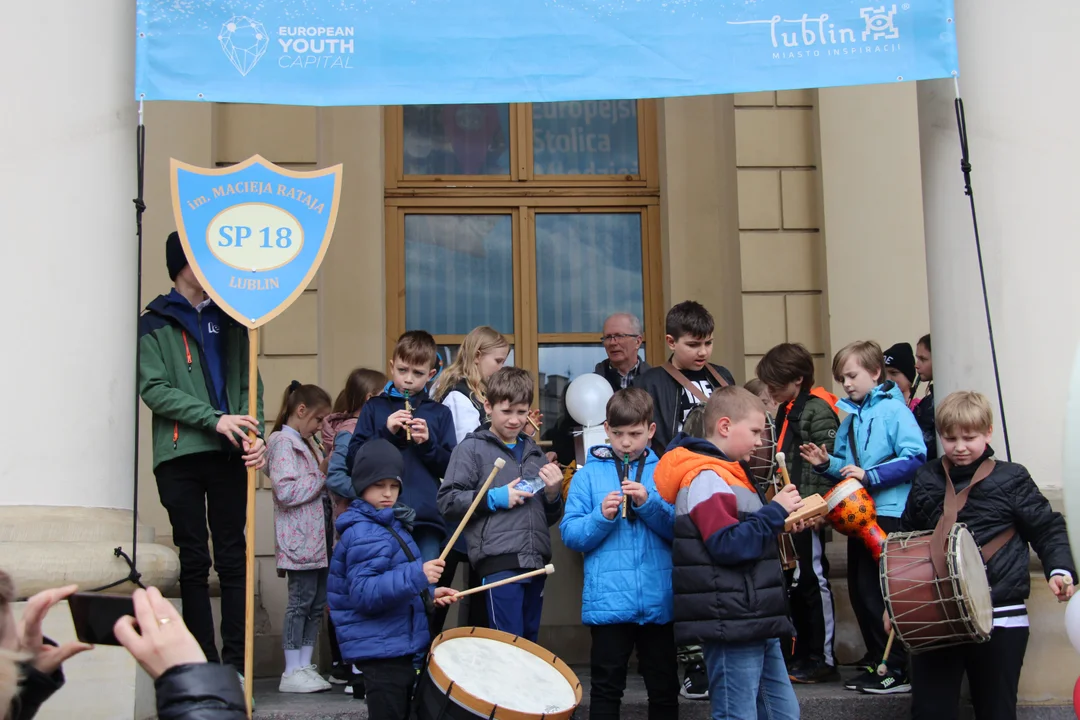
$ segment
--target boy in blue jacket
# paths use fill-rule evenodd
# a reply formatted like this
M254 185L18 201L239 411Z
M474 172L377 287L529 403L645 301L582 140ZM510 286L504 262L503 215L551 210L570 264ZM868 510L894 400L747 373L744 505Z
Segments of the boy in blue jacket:
M396 343L391 363L391 380L380 395L372 398L363 406L347 450L346 469L351 475L356 452L366 443L377 438L389 441L402 455L404 462L402 479L401 502L416 512L414 539L425 561L438 557L447 534L445 524L436 504L436 497L456 442L453 417L449 408L427 396L426 385L435 374L437 366L437 347L433 337L425 330L405 332Z
M660 497L652 477L658 458L647 448L655 432L653 398L644 390L633 388L617 391L607 403L605 427L612 446L594 447L587 463L573 476L560 529L566 547L585 554L585 577L581 620L592 629L590 717L596 720L618 720L629 658L635 647L648 693L649 720L666 720L678 718L679 683L673 622L671 542L673 538L674 508Z
M368 713L371 720L408 720L411 692L416 676L414 657L425 650L430 642L426 606L434 585L440 579L445 562L437 559L423 562L410 533L413 509L397 503L404 463L401 453L388 441L377 438L365 444L356 455L352 476L357 498L337 520L336 527L341 537L333 553L327 585L328 603L344 662L355 664L365 678ZM454 602L453 589L434 588L434 604L447 605Z
M849 413L837 431L833 454L829 454L823 445L804 444L799 448L803 459L813 464L815 471L836 481L854 477L865 486L875 503L878 523L886 533L898 531L915 472L927 459L922 433L899 388L891 381L882 382L885 369L883 351L875 341L857 341L837 352L833 362L833 378L842 385L848 397L837 402L837 408ZM909 693L911 688L906 672L907 659L902 644L894 642L887 663L890 671L882 678L874 671L883 656L887 641L881 621L885 607L880 586L878 564L860 538L848 537L848 578L849 594L867 651L862 672L844 684L846 688L873 694Z

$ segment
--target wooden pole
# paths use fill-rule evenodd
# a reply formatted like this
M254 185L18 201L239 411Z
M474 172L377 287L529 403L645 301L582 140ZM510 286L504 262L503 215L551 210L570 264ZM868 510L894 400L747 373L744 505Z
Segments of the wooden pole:
M879 676L884 677L888 671L887 662L895 637L895 628L891 628L885 649L882 661L877 667L876 671Z
M482 498L497 474L505 465L505 460L502 458L497 458L494 462L494 466L486 480L478 490L468 510L451 537L446 544L438 559L444 561L469 521Z
M533 577L541 575L548 575L554 573L554 564L548 564L543 568L527 572L486 585L455 593L454 598L460 598L469 595L490 590L503 585L514 583Z
M245 704L248 717L252 717L253 675L254 607L255 575L255 503L257 472L256 467L247 468L246 534L246 569L244 683ZM258 328L252 328L248 330L249 352L249 362L248 391L249 397L248 414L257 420L258 394ZM247 438L253 445L257 435L252 431Z

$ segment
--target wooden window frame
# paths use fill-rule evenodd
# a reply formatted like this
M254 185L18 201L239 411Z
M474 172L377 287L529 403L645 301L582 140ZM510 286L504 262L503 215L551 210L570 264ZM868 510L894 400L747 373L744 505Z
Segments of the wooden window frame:
M448 178L402 175L402 107L385 107L385 188L387 347L392 348L405 328L405 215L410 214L509 214L513 220L514 333L506 335L514 349L516 366L526 369L537 382L540 345L582 344L595 346L602 352L599 333L538 333L537 304L535 218L537 213L588 213L637 212L641 215L642 277L646 361L656 366L665 360L660 197L655 100L639 100L638 110L639 176L532 176L532 113L530 104L511 104L510 125L511 179L501 176L455 176ZM447 334L434 336L439 345L461 344L464 335Z

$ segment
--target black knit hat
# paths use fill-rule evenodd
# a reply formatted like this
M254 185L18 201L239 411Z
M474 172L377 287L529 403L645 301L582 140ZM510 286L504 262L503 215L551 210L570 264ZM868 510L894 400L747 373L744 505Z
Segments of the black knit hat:
M892 368L898 371L908 379L909 383L913 383L916 376L915 359L911 345L908 343L898 343L884 351L885 368Z
M173 231L168 237L166 243L166 263L170 279L175 282L176 278L181 270L189 264L182 246L178 232Z
M388 441L383 439L376 439L364 443L356 454L352 471L352 484L357 497L361 496L368 487L382 480L393 479L400 483L404 468L404 464L401 452Z

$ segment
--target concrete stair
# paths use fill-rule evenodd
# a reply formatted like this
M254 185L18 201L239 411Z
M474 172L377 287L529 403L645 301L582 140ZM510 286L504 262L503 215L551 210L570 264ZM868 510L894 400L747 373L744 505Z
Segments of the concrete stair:
M910 699L909 695L873 696L845 691L840 683L796 687L803 720L907 720L910 716ZM256 680L255 688L256 710L253 716L258 720L367 720L367 713L364 701L355 701L343 693L343 686L336 686L328 693L309 695L286 695L277 692L277 679ZM621 717L627 720L645 720L647 716L646 692L640 675L632 674L628 679L628 687L623 701ZM1020 720L1076 720L1071 706L1022 706L1017 713ZM682 699L680 707L679 720L709 720L709 705L707 701L689 701ZM588 719L589 676L587 668L574 668L583 686L583 703L574 716L579 720ZM970 720L974 717L969 706L961 711L962 720Z

